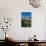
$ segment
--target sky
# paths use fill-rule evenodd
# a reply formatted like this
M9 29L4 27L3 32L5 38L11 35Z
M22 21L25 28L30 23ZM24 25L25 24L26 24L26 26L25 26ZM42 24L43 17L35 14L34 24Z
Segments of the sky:
M21 16L25 16L23 17L28 16L32 16L32 13L30 12L21 12Z
M22 20L26 20L29 19L27 20L31 19L32 15L32 13L30 12L22 12L21 14Z

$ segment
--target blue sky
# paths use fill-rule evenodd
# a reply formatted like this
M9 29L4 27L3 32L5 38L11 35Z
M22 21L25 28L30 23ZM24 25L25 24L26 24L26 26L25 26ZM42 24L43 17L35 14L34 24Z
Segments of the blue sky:
M26 16L30 16L31 17L32 16L32 12L21 12L21 16L25 17Z
M33 18L32 17L32 12L21 12L21 16L22 18L20 19L25 20Z

